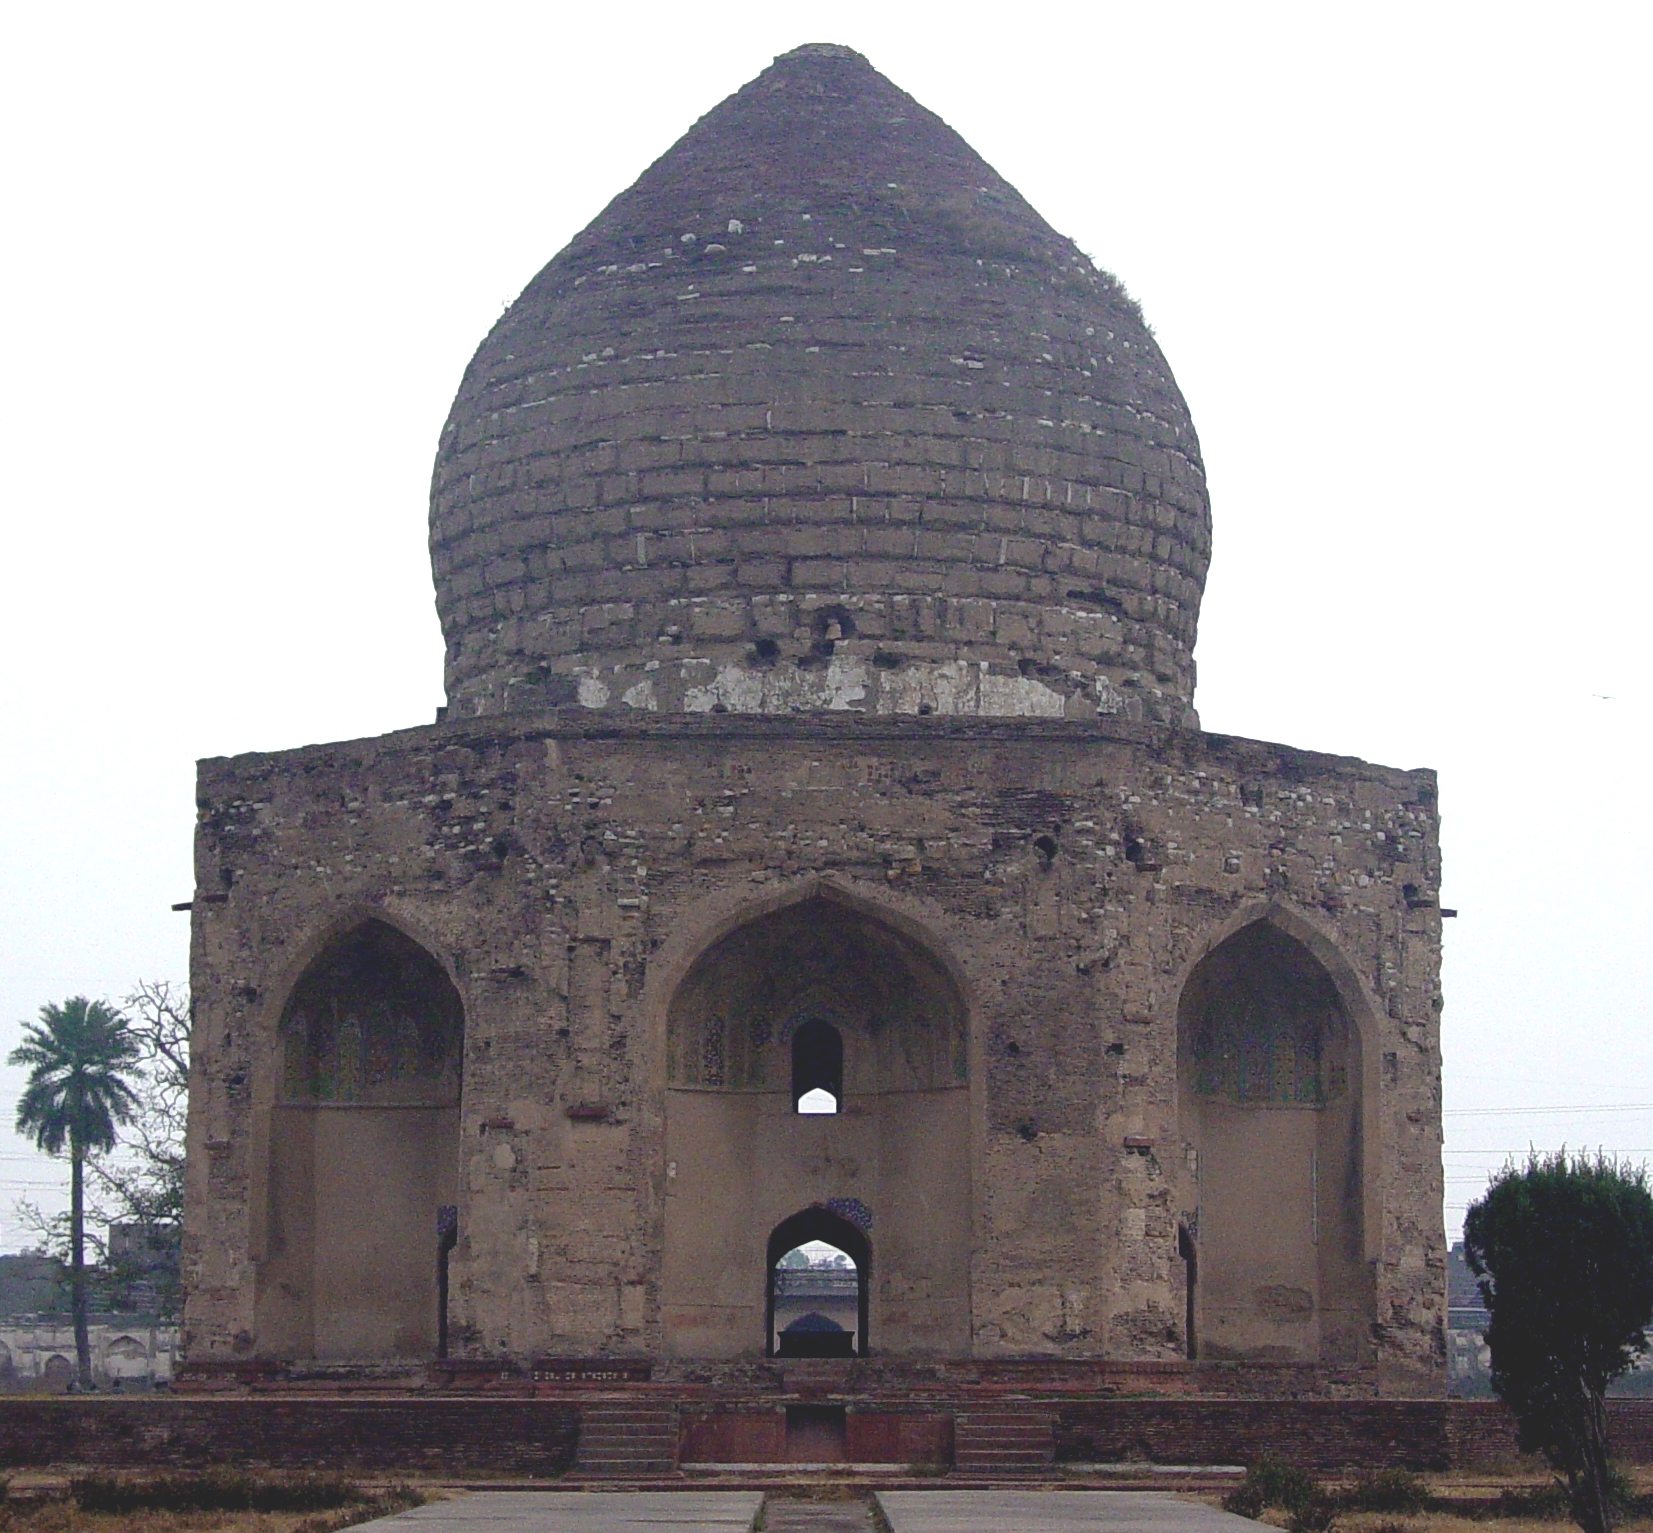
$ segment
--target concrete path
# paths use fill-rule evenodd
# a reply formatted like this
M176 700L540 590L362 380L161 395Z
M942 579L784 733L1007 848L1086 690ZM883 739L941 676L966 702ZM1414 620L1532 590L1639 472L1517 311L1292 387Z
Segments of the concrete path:
M760 1491L652 1492L591 1491L504 1491L466 1493L376 1521L371 1527L399 1533L678 1533L749 1533L763 1499Z
M763 1521L764 1533L877 1533L870 1501L860 1495L850 1500L812 1500L770 1495L766 1503Z
M1050 1490L916 1491L879 1491L875 1494L894 1533L1257 1533L1257 1523L1164 1493L1111 1491Z

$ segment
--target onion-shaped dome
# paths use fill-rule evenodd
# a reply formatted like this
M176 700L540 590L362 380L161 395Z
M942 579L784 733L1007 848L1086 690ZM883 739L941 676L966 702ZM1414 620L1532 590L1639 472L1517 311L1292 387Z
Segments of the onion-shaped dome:
M1182 395L1132 299L1035 213L958 135L848 49L817 44L791 51L701 120L533 279L475 353L444 429L432 484L431 543L452 716L574 705L625 710L771 712L825 709L1192 721L1193 645L1210 544L1209 505L1196 437Z

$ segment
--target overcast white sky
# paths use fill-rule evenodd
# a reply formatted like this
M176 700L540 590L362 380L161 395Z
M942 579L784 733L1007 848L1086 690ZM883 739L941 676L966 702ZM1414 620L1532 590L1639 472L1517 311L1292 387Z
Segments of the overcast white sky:
M799 42L848 43L951 123L1047 216L1139 295L1191 404L1212 484L1217 546L1198 650L1206 727L1442 772L1448 923L1445 1026L1449 1226L1503 1152L1564 1142L1653 1155L1653 826L1646 781L1653 738L1647 425L1650 415L1649 8L1644 5L1196 4L670 4L85 4L11 5L0 22L0 463L0 667L0 1041L45 1001L185 976L192 802L195 757L364 735L430 720L443 694L424 536L428 475L439 427L472 348L530 275L705 110ZM0 1249L17 1249L16 1195L56 1196L65 1176L0 1131ZM0 1070L0 1118L8 1125L19 1072Z

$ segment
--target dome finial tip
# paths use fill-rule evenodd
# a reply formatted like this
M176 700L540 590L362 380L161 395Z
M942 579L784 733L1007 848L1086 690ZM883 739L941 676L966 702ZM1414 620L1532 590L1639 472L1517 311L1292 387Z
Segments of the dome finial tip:
M862 53L846 46L829 43L810 43L799 46L775 57L774 63L780 63L791 59L808 58L827 58L855 60L864 63L869 62Z

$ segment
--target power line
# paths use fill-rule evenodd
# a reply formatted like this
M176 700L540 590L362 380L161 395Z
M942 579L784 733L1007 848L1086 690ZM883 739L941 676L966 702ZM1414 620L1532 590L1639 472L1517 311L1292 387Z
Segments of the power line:
M1442 1112L1444 1117L1502 1116L1528 1115L1633 1112L1653 1112L1653 1104L1618 1104L1526 1106L1489 1108L1447 1109Z

